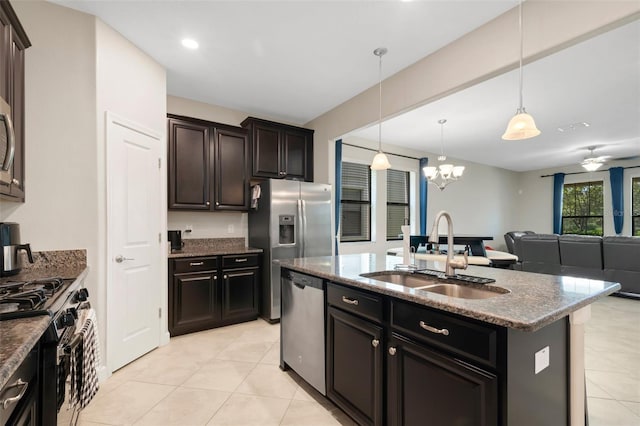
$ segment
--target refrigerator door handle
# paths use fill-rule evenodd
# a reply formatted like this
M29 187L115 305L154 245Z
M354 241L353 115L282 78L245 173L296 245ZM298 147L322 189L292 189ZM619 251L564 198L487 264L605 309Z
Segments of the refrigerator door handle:
M302 211L301 219L302 223L302 240L301 238L302 245L301 243L302 251L302 257L305 257L306 253L306 245L307 225L306 206L306 202L307 201L303 200L301 201Z
M302 200L298 199L297 202L297 216L296 225L297 231L296 231L298 239L297 249L297 253L298 257L304 257L304 241L303 218L303 213Z

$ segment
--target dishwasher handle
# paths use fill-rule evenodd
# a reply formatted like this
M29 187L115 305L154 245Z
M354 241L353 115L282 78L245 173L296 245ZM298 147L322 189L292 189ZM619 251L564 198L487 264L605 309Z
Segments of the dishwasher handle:
M297 287L303 290L305 289L306 285L298 282L296 281L292 281L293 284Z

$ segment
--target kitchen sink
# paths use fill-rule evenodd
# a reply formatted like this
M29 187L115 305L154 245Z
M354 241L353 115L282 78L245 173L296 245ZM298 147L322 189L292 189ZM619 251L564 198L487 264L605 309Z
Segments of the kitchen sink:
M406 287L439 294L451 297L466 299L484 299L499 296L499 295L509 293L509 290L500 287L492 286L483 286L487 282L494 282L494 280L464 275L457 275L448 277L442 272L429 270L428 272L422 271L413 272L405 271L384 271L360 274L361 276L372 279L392 283Z

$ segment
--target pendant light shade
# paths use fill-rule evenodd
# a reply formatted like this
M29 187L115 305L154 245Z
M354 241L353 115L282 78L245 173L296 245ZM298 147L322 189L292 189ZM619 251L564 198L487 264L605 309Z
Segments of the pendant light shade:
M520 108L517 113L509 122L506 130L502 137L503 140L521 140L531 138L539 135L541 132L536 126L535 122L532 116L527 113L524 108Z
M378 125L379 129L379 137L378 152L372 161L370 168L373 170L384 170L389 169L391 165L387 157L382 150L381 132L382 122L382 56L387 53L387 49L382 47L381 47L374 50L373 54L379 57L379 121Z
M528 114L523 106L523 67L522 63L523 59L523 41L522 18L522 0L519 1L519 29L520 41L519 74L519 107L514 117L512 117L508 124L507 128L502 136L502 140L522 140L538 136L541 132L536 126L535 122L532 116Z
M370 168L373 170L385 170L390 168L391 166L386 155L381 151L379 151L375 156L372 161Z

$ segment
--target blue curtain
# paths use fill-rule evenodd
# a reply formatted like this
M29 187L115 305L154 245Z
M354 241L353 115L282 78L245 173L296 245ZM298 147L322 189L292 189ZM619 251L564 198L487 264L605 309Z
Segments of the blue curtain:
M565 173L557 173L553 175L554 177L553 183L554 187L553 198L553 234L561 234L562 216L562 206L563 188Z
M340 205L341 195L342 161L342 140L337 140L335 144L335 177L334 181L335 207L335 255L339 255L339 241L340 219Z
M423 167L426 167L428 164L428 158L423 157L419 159L419 172L418 170L419 177L420 217L420 235L426 235L427 213L427 204L428 188L427 190L428 183L423 171Z
M624 167L613 167L609 169L612 198L612 207L614 226L616 234L621 234L622 232L624 217L624 198L623 183Z

